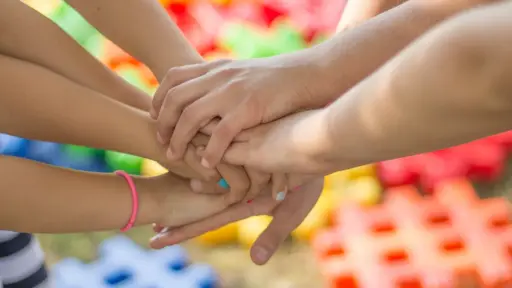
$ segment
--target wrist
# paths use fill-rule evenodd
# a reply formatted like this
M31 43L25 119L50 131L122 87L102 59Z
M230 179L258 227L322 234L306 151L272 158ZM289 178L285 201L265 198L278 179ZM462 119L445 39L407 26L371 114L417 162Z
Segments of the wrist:
M139 208L138 215L136 221L136 225L144 225L154 223L162 223L164 216L162 207L163 197L158 191L153 178L137 177L133 178L137 190L139 201Z

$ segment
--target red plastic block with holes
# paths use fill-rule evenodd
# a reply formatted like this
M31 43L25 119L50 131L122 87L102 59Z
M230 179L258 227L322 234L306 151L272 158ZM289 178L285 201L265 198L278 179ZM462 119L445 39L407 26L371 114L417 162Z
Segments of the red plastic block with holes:
M512 287L512 228L509 218L510 210L508 200L501 198L479 199L468 180L461 178L440 183L437 187L437 192L433 196L421 197L413 186L394 187L389 190L382 205L371 207L345 206L337 214L334 227L316 236L313 242L313 247L318 259L321 271L331 288L457 288L474 287L489 288Z
M378 174L384 187L393 187L418 183L427 192L432 192L437 184L448 179L460 177L467 177L472 180L483 181L496 181L502 174L504 169L507 156L507 152L511 152L512 140L512 131L511 131L450 148L428 153L397 159L382 162L378 164Z

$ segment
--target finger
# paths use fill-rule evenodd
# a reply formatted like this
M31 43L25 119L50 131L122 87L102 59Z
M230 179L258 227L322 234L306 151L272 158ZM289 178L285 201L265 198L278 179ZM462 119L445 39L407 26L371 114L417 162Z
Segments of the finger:
M279 202L283 201L285 198L288 191L287 184L287 178L286 174L278 173L274 173L272 176L272 195L275 200Z
M222 108L217 105L213 105L209 99L211 94L199 99L185 108L181 114L172 134L165 134L171 136L170 141L169 148L175 159L182 156L187 145L201 128L204 122L208 123L217 115ZM173 127L171 125L166 127L162 127L162 129L168 129ZM203 165L208 168L213 168L213 166L204 165L203 161Z
M249 162L249 156L252 151L253 147L247 142L241 142L239 143L235 142L227 149L223 157L223 161L230 164L235 165L244 166L248 166L252 168L258 169L259 168L253 165L247 165L249 164L254 164Z
M296 193L290 193L286 200L277 206L273 213L273 218L270 224L259 237L254 244L251 250L251 257L254 263L258 265L262 265L268 262L268 261L290 234L294 230L299 226L309 213L314 206L320 194L322 185L322 181L314 181L305 185ZM309 191L315 189L318 191Z
M171 68L164 77L154 95L150 112L151 118L157 119L159 115L160 110L168 91L172 88L191 79L201 76L208 72L210 68L209 63L198 63L200 64L195 64L178 67Z
M253 169L246 169L246 172L249 177L250 183L250 187L249 191L243 201L246 202L251 201L257 197L263 191L267 189L271 179L271 175L266 173L261 172Z
M210 138L209 136L202 133L197 133L191 141L191 143L196 147L200 147L201 145L204 149L206 146Z
M198 179L194 179L190 180L190 186L193 192L199 193L212 194L228 194L230 190L229 187L224 179L222 179L218 181L202 181Z
M223 118L221 120L215 128L206 149L203 160L208 163L207 167L215 167L221 160L225 152L238 134L244 129L250 127L253 123L254 118L247 114L247 111L239 109L234 112L227 115Z
M217 166L217 169L222 178L219 184L223 188L229 188L230 192L227 194L226 201L229 205L236 203L240 201L244 198L248 191L250 187L250 181L248 176L245 170L242 166L238 166L228 165L222 163ZM198 147L198 155L203 157L204 153L204 147Z
M165 227L159 224L155 223L153 223L152 226L153 231L156 233L160 233Z
M213 77L209 77L206 75L191 80L170 89L167 93L160 108L159 113L157 127L158 135L162 140L163 144L168 143L171 137L172 131L181 117L187 106L204 96L215 87L215 82L212 81Z
M209 181L219 181L220 177L219 173L214 169L209 169L201 165L201 156L197 153L197 149L193 144L189 144L185 153L184 161L188 166L202 177L202 180Z
M256 198L251 204L243 203L238 203L227 208L223 211L207 218L181 227L174 228L162 233L151 239L150 246L155 249L160 249L170 245L173 245L192 238L196 237L209 231L215 230L230 223L232 223L253 216L269 214L275 206L275 202L269 194Z

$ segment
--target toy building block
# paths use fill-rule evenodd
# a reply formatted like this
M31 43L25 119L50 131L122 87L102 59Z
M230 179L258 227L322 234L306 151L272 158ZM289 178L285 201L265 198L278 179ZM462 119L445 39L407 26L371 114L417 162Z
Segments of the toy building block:
M29 141L25 139L19 137L6 134L0 134L0 155L14 156L19 157L25 157L27 154L27 150L29 143Z
M105 151L105 161L111 170L122 170L130 174L136 175L140 175L142 166L143 158L133 155L118 152L114 151Z
M382 189L380 183L375 177L365 176L356 179L349 182L347 186L342 193L341 202L336 203L352 202L357 203L364 206L372 206L376 204L380 201L380 197L382 193Z
M196 242L202 245L209 246L215 246L222 245L235 244L238 242L239 228L239 222L234 222L236 223L231 223L216 230L211 231L204 234L200 236L195 239Z
M56 288L129 288L134 287L171 288L211 288L218 287L218 279L214 271L209 266L193 264L189 266L187 254L181 246L171 246L161 250L147 251L142 249L126 237L120 236L105 241L101 246L99 259L89 264L85 264L73 259L64 260L53 267L52 272Z
M305 241L309 242L312 238L315 233L329 224L330 213L332 209L332 199L328 193L322 193L322 194L317 202L306 218L304 220L292 233L292 237L297 240L301 241Z
M146 176L150 176L150 177L154 176L158 176L167 173L167 169L166 169L157 162L148 159L144 159L142 163L141 170L141 175Z
M328 287L359 288L446 288L479 287L483 288L508 287L512 284L512 260L510 256L512 244L512 231L509 216L511 211L507 200L503 198L479 199L468 180L461 178L439 183L433 196L422 197L412 185L390 188L386 193L386 198L382 205L366 208L355 205L348 205L339 210L334 228L318 234L313 241L313 247L319 261L322 273L327 279Z
M421 154L403 158L385 161L378 164L378 175L385 187L391 187L420 183L425 192L432 192L437 184L451 178L463 177L467 177L472 180L481 181L495 181L502 175L504 170L507 154L508 141L512 138L509 133L504 133L458 146L429 153Z
M255 216L243 220L239 222L238 233L238 240L241 245L246 248L250 248L254 243L263 231L267 228L270 223L272 219L270 216Z
M512 130L506 132L494 135L487 138L490 141L494 143L499 145L507 150L508 153L512 152Z

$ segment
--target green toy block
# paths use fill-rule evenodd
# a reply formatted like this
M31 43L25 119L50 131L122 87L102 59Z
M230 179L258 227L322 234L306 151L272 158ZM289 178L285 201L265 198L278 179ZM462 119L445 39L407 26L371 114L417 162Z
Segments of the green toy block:
M83 46L86 44L90 37L100 33L91 25L77 12L70 6L64 2L53 12L48 16L52 20L81 45Z
M96 58L100 60L100 58L104 53L104 47L105 39L102 34L97 33L99 34L92 35L86 42L83 46L88 52Z
M71 145L64 145L63 150L63 152L72 157L73 158L77 158L81 159L86 158L93 158L102 157L104 153L104 151L99 149L91 148L83 146Z
M267 57L275 55L274 48L270 40L267 32L262 29L252 26L243 22L232 22L225 25L223 28L219 38L219 45L223 48L229 50L238 58L246 59L251 58L256 58Z
M110 169L115 170L122 170L130 174L135 175L140 175L143 158L136 156L128 154L112 151L105 151L105 160Z
M300 50L307 48L307 44L302 35L300 31L287 22L275 22L271 28L272 34L271 41L275 54L280 54L292 52Z

